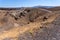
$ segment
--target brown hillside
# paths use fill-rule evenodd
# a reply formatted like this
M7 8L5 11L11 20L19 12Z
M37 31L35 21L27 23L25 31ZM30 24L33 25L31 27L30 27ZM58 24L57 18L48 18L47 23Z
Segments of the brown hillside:
M0 40L59 40L60 38L59 34L60 35L59 33L60 31L59 32L60 28L59 30L60 26L59 28L60 24L59 26L60 22L60 14L46 9L38 8L18 8L20 9L16 8L1 8L0 11Z
M60 11L60 6L56 7L50 8L47 10L54 11Z

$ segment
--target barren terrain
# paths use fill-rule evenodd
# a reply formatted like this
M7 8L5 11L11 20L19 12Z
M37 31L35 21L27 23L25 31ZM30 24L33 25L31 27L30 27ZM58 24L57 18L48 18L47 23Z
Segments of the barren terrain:
M56 8L53 8L49 9L37 8L0 8L0 40L60 40L60 14L59 9L55 10L51 10Z

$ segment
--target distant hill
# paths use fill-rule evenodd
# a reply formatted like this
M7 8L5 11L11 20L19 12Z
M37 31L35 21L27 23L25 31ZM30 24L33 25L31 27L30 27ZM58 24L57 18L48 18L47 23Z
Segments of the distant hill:
M55 6L34 6L34 8L53 8Z
M34 8L41 8L46 9L52 11L59 11L60 10L60 6L34 6Z
M59 11L60 10L60 6L56 6L58 7L49 8L48 10L55 11Z

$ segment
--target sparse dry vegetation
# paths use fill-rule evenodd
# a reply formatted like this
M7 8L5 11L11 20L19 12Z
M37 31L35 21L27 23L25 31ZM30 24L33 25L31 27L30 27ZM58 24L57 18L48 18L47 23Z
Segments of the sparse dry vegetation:
M51 9L43 9L43 8L12 8L11 10L10 8L2 8L0 9L0 40L59 40L60 36L59 36L60 34L59 34L59 30L60 30L59 28L60 28L60 27L59 27L60 25L57 24L56 26L55 23L59 23L60 22L59 20L60 20L60 15L58 11L52 11ZM57 20L55 21L55 20ZM56 22L57 21L57 22ZM58 21L59 21L59 22ZM58 30L58 31L57 31ZM56 35L57 35L57 36ZM56 37L55 37L56 36Z

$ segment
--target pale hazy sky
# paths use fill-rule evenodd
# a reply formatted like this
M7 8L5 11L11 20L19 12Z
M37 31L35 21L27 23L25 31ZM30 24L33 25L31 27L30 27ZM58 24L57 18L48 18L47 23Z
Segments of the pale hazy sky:
M60 0L0 0L0 7L25 7L38 6L40 5L45 6L60 6Z

